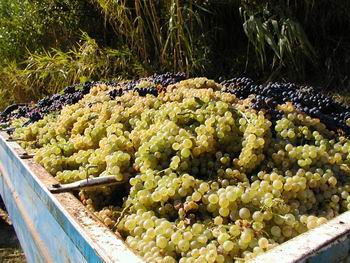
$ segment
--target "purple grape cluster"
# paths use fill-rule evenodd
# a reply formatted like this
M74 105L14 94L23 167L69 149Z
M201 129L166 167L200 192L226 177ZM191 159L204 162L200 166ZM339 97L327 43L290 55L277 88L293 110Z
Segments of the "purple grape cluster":
M38 101L36 105L14 104L6 108L0 115L0 123L5 123L14 118L19 118L24 117L29 119L28 124L39 120L49 113L61 110L64 106L74 104L84 97L85 94L89 93L91 87L100 84L117 87L109 92L110 97L113 99L129 91L136 91L141 97L150 94L157 97L160 89L158 86L165 87L180 81L186 79L186 73L168 73L162 74L155 74L149 77L131 81L121 82L115 81L113 80L105 82L100 81L96 82L87 82L83 84L78 84L69 86L63 89L62 93L51 95L53 96L46 97ZM150 82L150 87L137 87L142 81L146 81Z
M268 110L274 120L282 117L282 112L276 110L276 105L291 101L298 110L312 117L318 118L330 129L335 130L340 129L349 134L350 134L350 130L345 121L350 117L350 107L339 103L335 101L331 98L322 94L321 89L309 86L300 86L293 83L283 83L281 82L269 83L265 85L258 85L251 79L242 77L244 78L235 78L223 81L221 84L225 86L225 91L234 94L240 99L244 99L252 94L256 95L252 102L252 107L257 110L264 109Z
M164 87L174 84L186 79L187 76L186 75L184 72L180 72L176 73L166 72L168 73L160 74L155 74L148 78L149 80L150 81L158 85L160 85Z
M116 99L114 98L119 97L123 95L125 91L121 88L116 88L108 92L108 94L112 99Z
M36 105L14 104L6 108L0 115L0 122L3 123L7 122L11 119L24 117L29 119L26 124L38 121L39 120L49 113L61 110L65 105L70 105L75 103L82 99L85 94L89 93L92 86L97 84L94 82L85 82L87 83L69 86L64 89L62 93L46 97L38 101Z
M125 82L118 83L114 82L108 82L107 84L111 86L117 86L117 88L110 91L109 96L113 99L117 97L121 96L125 93L131 91L135 91L141 96L145 96L148 94L155 96L158 96L159 91L170 85L174 84L186 79L186 74L181 72L177 73L172 73L168 72L163 74L155 74L149 77ZM138 87L139 84L144 81L150 82L150 87Z

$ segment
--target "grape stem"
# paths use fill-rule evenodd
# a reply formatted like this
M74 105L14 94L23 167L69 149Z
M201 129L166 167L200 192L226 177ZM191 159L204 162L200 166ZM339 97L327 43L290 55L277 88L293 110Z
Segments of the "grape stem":
M240 109L233 108L233 110L240 114L247 122L248 123L250 123L250 121L247 117L246 114L239 110Z
M113 227L112 230L115 231L118 225L129 209L130 209L132 205L131 203L129 204L122 210L120 215L117 220L117 221Z

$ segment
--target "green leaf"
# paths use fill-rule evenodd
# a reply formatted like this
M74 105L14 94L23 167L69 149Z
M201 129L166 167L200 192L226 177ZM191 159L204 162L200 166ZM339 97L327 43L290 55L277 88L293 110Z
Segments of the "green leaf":
M206 105L206 103L199 98L198 97L194 97L195 100L197 104L198 104L202 107Z

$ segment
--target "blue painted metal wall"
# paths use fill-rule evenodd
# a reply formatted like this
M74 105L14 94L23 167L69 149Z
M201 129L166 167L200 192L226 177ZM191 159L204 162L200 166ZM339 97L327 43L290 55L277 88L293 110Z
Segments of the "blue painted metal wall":
M0 192L11 219L28 262L104 262L93 247L77 229L73 222L71 222L67 215L62 209L58 202L39 180L28 170L26 166L13 150L8 146L4 140L0 136Z

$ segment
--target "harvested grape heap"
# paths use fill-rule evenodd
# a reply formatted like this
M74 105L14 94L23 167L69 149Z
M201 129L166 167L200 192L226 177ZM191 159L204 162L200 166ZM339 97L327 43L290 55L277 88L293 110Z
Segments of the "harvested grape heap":
M276 104L274 109L280 114L274 116L263 108L257 110L252 106L257 98L238 98L223 86L205 78L195 78L164 86L160 89L148 88L136 90L122 85L111 87L107 85L96 85L77 103L64 107L59 114L50 114L29 126L15 129L13 137L23 140L22 145L30 152L35 153L35 160L43 166L63 184L90 177L113 175L120 184L91 190L84 190L79 193L82 202L110 228L125 239L130 248L148 262L237 262L254 257L298 235L316 227L350 208L350 142L348 138L328 129L319 119L313 118L298 110L292 103L285 101Z
M0 123L10 122L14 119L22 118L22 117L27 119L25 125L32 123L41 119L46 115L55 112L60 111L64 106L74 104L84 97L85 94L89 93L92 86L106 84L112 87L120 87L116 89L111 90L109 94L112 98L119 96L126 92L133 90L138 91L139 95L151 94L156 95L158 94L157 84L161 87L178 82L185 79L185 74L180 72L178 73L168 73L163 74L155 74L149 77L133 81L128 81L120 83L116 81L101 82L103 81L95 82L88 82L81 84L72 85L65 88L58 94L52 95L39 100L37 104L14 104L7 107L0 115ZM119 86L122 85L123 89Z

